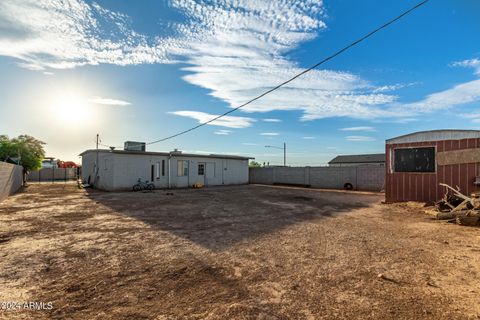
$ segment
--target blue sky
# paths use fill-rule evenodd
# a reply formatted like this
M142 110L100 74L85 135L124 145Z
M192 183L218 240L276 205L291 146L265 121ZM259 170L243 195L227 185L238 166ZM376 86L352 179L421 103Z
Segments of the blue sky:
M99 132L103 144L121 146L127 140L149 142L191 127L242 103L313 64L414 5L415 1L286 1L155 1L57 1L7 0L0 3L0 133L11 135L30 134L46 142L47 155L75 161L83 150L94 147L95 134ZM480 37L480 2L473 0L434 0L390 27L312 72L270 95L212 124L171 140L148 146L151 151L165 151L178 148L187 152L241 154L255 157L257 161L280 165L283 159L280 150L268 149L263 146L287 144L289 165L322 165L338 154L384 152L384 139L416 131L447 128L480 129Z

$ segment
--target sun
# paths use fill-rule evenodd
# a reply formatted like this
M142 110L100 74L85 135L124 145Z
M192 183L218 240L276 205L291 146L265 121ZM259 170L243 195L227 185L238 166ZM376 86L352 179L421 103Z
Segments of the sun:
M61 93L53 97L50 106L50 110L55 116L55 117L60 124L70 125L81 124L85 123L87 120L93 116L91 107L89 103L85 98L80 95L73 92L68 92L64 93Z

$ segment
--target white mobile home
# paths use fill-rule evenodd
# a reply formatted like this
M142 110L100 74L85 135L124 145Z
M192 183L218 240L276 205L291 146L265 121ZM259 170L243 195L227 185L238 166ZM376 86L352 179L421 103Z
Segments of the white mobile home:
M176 188L189 187L198 183L207 186L221 185L244 184L248 183L248 162L250 158L246 157L223 155L215 155L187 154L180 151L164 152L155 152L124 150L94 150L87 150L80 154L82 158L82 180L87 183L94 184L98 188L104 190L130 190L140 177L143 181L152 181L157 188Z

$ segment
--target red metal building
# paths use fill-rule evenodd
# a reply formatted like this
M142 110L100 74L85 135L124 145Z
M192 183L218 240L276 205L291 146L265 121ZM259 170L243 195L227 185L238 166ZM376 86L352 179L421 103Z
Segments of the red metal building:
M440 199L446 191L438 183L445 183L453 187L459 186L461 192L467 195L480 190L475 183L480 175L480 131L474 130L435 130L431 131L418 132L386 140L386 176L385 186L387 202L417 201L430 202Z

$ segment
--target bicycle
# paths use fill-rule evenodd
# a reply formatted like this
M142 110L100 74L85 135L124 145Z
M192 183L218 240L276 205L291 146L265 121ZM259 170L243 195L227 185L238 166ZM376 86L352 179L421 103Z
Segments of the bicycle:
M134 192L140 191L143 190L153 191L155 188L155 187L154 183L150 182L147 180L144 182L139 178L137 182L132 188Z

